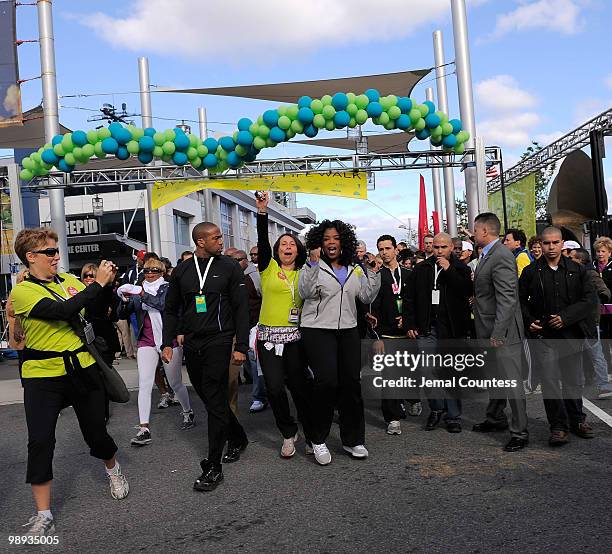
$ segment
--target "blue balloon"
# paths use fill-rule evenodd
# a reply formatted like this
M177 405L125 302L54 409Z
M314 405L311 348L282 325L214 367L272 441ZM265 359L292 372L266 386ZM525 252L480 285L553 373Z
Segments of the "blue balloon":
M306 95L303 96L298 99L298 107L300 108L307 107L309 108L311 104L312 100L312 98Z
M378 101L374 100L371 100L369 104L367 105L366 110L369 116L372 117L377 117L381 115L383 111L383 109L381 105Z
M277 143L283 142L286 138L285 132L281 129L278 127L272 127L270 131L270 133L269 138L273 141Z
M188 158L186 154L184 152L176 151L173 155L173 160L175 164L180 165L184 165L188 162Z
M60 170L61 171L67 173L72 172L76 166L70 165L69 166L63 158L61 159L60 159L57 165L57 166Z
M429 113L425 118L425 122L428 128L432 129L439 126L441 121L439 116L438 116L434 113Z
M423 140L427 139L430 135L430 132L428 128L425 128L421 130L416 132L415 135L418 139Z
M304 128L304 133L307 137L311 138L315 137L318 133L318 129L311 124Z
M147 164L151 162L153 159L153 154L150 152L146 152L143 151L139 152L138 157L139 161L143 164Z
M185 135L185 134L184 130L178 127L176 127L172 129L175 133L177 135Z
M112 122L108 127L108 128L112 135L113 134L119 130L123 129L123 126L118 122Z
M132 140L132 136L129 130L123 127L117 130L111 135L116 139L119 144L123 145Z
M217 157L213 154L209 153L204 157L203 161L204 165L208 168L212 168L216 166L218 162Z
M339 93L334 94L332 98L332 106L338 111L345 110L348 105L348 98L346 94L341 92L337 92Z
M239 131L237 137L237 143L242 146L247 147L251 145L253 141L253 137L247 128L247 129Z
M218 143L215 139L211 137L212 138L207 138L203 143L206 148L208 149L209 153L214 153L217 149ZM216 161L215 164L216 166Z
M188 137L183 133L179 134L177 133L176 138L175 136L174 143L175 145L177 150L181 151L185 151L190 145L190 141Z
M256 153L249 153L244 157L244 161L247 162L251 162L255 160L257 155Z
M453 128L453 134L456 134L462 130L462 122L458 119L453 119L448 122L450 123Z
M350 115L345 111L338 111L334 116L334 123L337 128L341 128L345 127L349 124L350 120Z
M42 160L46 163L52 165L56 165L57 161L58 163L59 158L52 149L45 149L41 155Z
M396 127L403 130L407 129L411 125L411 121L408 115L404 114L403 113L400 117L395 120Z
M125 160L129 159L130 155L130 154L125 146L119 146L117 150L115 155L117 159L124 160Z
M401 97L398 99L397 106L399 107L403 114L405 114L409 113L413 106L412 101L410 98L406 97Z
M85 132L81 130L77 130L72 133L72 140L73 144L80 147L83 146L88 143L87 136Z
M378 102L380 98L380 93L375 89L368 89L365 93L365 95L369 98L370 102Z
M248 118L241 118L238 122L238 129L241 131L248 131L250 126L253 122Z
M235 167L239 166L242 161L242 158L234 151L228 154L227 158L227 162L231 167Z
M429 108L429 113L432 114L436 111L436 107L434 103L431 101L426 101L422 103Z
M219 143L223 149L227 152L232 152L235 148L235 144L233 138L228 136L225 136L219 139Z
M446 147L452 148L453 147L457 144L457 139L455 135L453 134L449 134L442 139L442 145Z
M101 147L104 152L108 154L112 154L116 153L119 146L118 141L111 137L107 137L109 138L104 139L101 144Z
M152 128L153 127L149 127L144 129L144 135L149 137L153 137L156 132L157 132L156 129Z
M140 151L144 153L148 153L152 152L155 146L155 143L152 137L148 135L142 137L138 140ZM148 163L147 161L142 163Z
M278 112L275 110L268 110L264 112L263 116L263 120L266 125L271 128L275 127L277 125L279 117Z
M61 143L63 139L63 135L55 135L52 139L51 144L54 146Z
M298 120L304 125L308 125L312 122L314 118L314 114L313 110L308 107L303 107L299 109L297 116Z

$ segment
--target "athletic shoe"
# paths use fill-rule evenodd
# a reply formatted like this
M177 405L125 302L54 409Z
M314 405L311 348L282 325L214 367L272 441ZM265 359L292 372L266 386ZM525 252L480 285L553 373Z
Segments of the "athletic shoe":
M215 469L207 460L203 460L200 464L202 468L203 472L195 481L193 487L194 490L200 492L209 492L213 490L223 481L224 477L223 473L221 469Z
M249 412L254 413L260 412L266 409L267 405L267 404L258 400L256 400L252 402Z
M354 458L363 459L367 458L369 454L368 451L364 445L358 445L353 447L345 446L343 444L343 449L350 455Z
M144 446L150 443L152 439L150 431L147 427L139 427L139 431L135 437L131 439L131 444L135 446Z
M401 429L400 422L398 421L392 421L388 424L387 428L386 433L390 435L400 435L401 433Z
M170 406L175 406L180 405L180 401L178 399L176 395L176 393L172 393L169 398L168 403Z
M158 409L164 409L169 407L170 403L170 395L169 393L165 393L161 395L158 405Z
M415 417L421 415L422 411L422 406L421 402L417 402L415 403L409 403L408 406L408 415Z
M195 416L193 410L192 410L185 412L181 412L183 419L181 426L181 430L186 430L191 428L195 426L195 421L194 423Z
M110 474L107 472L108 479L109 477L110 489L112 498L119 500L126 498L129 492L129 485L127 480L125 476L122 472L119 466L116 474Z
M312 446L315 459L320 465L326 465L330 464L332 460L331 455L325 443L319 444L314 444L313 442Z
M32 536L46 536L55 534L54 518L48 518L37 513L30 518L28 522L21 527L30 527L25 535Z
M311 442L307 441L305 445L305 454L308 455L312 455L314 454L314 450Z
M280 453L281 457L285 458L289 458L293 456L296 452L295 443L298 439L298 433L296 433L294 437L285 438L282 445Z
M605 387L607 388L600 388L598 391L598 395L596 396L600 399L603 399L612 397L612 388L609 388Z

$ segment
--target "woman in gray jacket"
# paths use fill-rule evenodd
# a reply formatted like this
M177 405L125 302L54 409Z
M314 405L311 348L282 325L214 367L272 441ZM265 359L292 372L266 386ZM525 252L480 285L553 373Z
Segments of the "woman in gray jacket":
M299 294L304 301L301 317L302 338L309 366L314 376L312 410L312 444L316 461L323 466L331 463L331 455L325 443L333 420L334 409L337 403L340 416L340 433L344 450L354 458L365 458L369 454L364 444L365 440L364 410L360 380L361 353L359 333L357 327L357 313L356 300L369 304L375 299L380 287L380 275L369 269L365 269L354 263L357 244L353 228L342 221L324 221L310 229L306 237L306 245L310 253L310 259L300 272L298 284Z

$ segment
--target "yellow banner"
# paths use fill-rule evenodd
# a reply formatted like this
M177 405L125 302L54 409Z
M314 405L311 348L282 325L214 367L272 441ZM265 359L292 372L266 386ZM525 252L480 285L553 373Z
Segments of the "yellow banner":
M236 179L211 179L156 182L153 187L152 206L156 209L188 194L209 188L224 190L265 190L275 192L289 192L347 197L358 199L367 199L367 181L365 172L354 173L350 172L344 173L296 175L286 176L276 176Z
M508 228L513 228L520 229L524 231L528 239L536 234L535 184L535 173L534 173L505 188L506 196L506 208ZM498 216L503 226L503 204L500 190L488 196L488 202L489 210Z

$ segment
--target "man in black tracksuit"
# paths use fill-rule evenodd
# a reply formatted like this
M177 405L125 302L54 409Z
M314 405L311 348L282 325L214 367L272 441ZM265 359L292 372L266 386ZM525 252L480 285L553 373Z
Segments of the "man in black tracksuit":
M549 442L550 446L560 446L568 442L569 431L583 438L593 438L593 430L586 420L582 408L583 377L582 370L582 351L585 338L596 338L596 330L592 320L592 312L598 301L593 283L582 266L562 255L563 240L560 229L548 226L541 234L543 253L540 259L525 268L519 281L519 294L525 327L534 338L530 350L536 362L541 379L544 404L551 431Z
M473 285L470 268L458 259L453 253L453 239L445 233L439 233L434 238L433 248L434 254L416 266L412 272L407 291L407 300L403 305L403 323L409 337L419 340L419 348L435 346L438 340L467 338L470 327L470 314L469 299L473 294ZM446 411L446 420L447 430L454 433L461 432L461 401L454 390L445 389L445 399L431 397L437 394L425 388L431 411L425 429L432 430L439 424L443 412Z
M171 276L163 317L163 359L167 360L172 357L172 344L178 334L179 318L181 331L184 335L184 351L187 370L192 384L207 408L209 456L200 463L203 473L194 484L194 489L200 491L213 490L223 479L221 464L224 445L228 443L227 453L223 458L224 464L237 461L248 443L245 432L230 408L227 395L228 385L228 367L232 353L232 340L235 334L236 340L233 361L237 365L245 362L248 349L249 324L248 303L243 271L237 262L230 257L222 256L223 242L221 231L214 223L197 224L192 233L196 248L194 257L177 266Z

